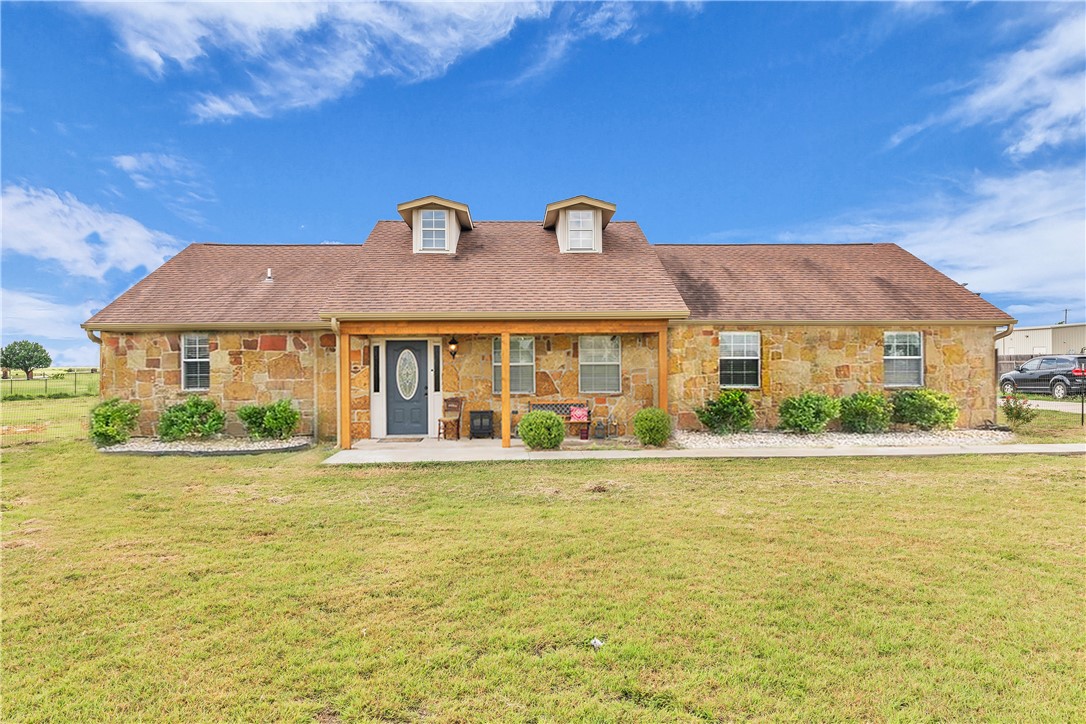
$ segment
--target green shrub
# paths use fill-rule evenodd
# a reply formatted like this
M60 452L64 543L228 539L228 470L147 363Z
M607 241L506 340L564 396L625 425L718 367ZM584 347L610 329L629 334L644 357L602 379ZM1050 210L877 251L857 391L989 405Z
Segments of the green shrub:
M879 433L888 430L893 410L890 400L881 394L860 391L840 399L840 418L842 429L848 432L859 433Z
M284 439L290 437L294 432L300 420L300 413L294 409L289 399L283 399L267 406L253 405L244 406L238 409L237 414L242 421L249 435L254 438L269 438Z
M708 400L705 405L694 410L698 420L710 430L716 433L721 434L748 431L752 429L755 416L755 410L746 392L742 390L728 389L720 392L717 398Z
M1039 414L1039 410L1031 407L1029 401L1024 397L1012 394L1004 397L1001 406L1002 411L1008 422L1013 429L1031 423Z
M944 429L952 429L959 414L958 406L950 395L925 388L898 390L892 397L893 413L893 421L911 425L921 430Z
M837 399L827 395L813 392L806 392L797 396L787 398L780 404L779 415L780 419L779 429L807 434L820 432L824 431L828 423L837 417L840 411L840 404Z
M140 407L136 402L125 402L115 397L97 404L91 411L90 437L94 443L100 446L106 446L122 443L128 440L136 425Z
M54 392L44 396L49 399L67 399L76 397L76 395L72 393L66 392Z
M163 441L175 441L188 438L208 438L221 433L225 425L225 413L218 409L215 401L192 394L185 402L168 407L160 416L158 428L159 438Z
M671 419L667 412L659 408L650 407L639 410L633 418L634 433L642 445L661 446L667 442L671 435Z
M534 449L553 449L558 448L564 439L566 430L564 421L554 412L542 410L537 410L525 414L518 425L519 435L527 446Z

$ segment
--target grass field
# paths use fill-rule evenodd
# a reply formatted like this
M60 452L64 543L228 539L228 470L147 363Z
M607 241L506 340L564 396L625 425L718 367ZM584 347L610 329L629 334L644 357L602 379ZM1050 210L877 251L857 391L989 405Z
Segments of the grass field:
M4 398L14 395L24 395L42 397L52 394L64 393L76 396L98 396L100 375L97 373L83 372L66 373L56 369L51 377L37 377L27 380L21 373L6 380L0 380L0 398Z
M1030 423L1017 429L1015 435L1015 442L1026 443L1063 443L1086 442L1086 427L1082 427L1080 414L1049 410L1038 410L1038 417ZM997 420L1001 424L1009 424L1000 409Z
M45 720L450 721L684 721L741 719L1074 720L1085 710L1086 601L1086 489L1082 458L1042 456L742 461L655 461L321 468L326 451L216 459L108 457L72 442L18 447L3 454L3 721ZM606 643L597 653L587 643L595 636Z
M14 401L0 401L0 442L4 447L25 443L81 439L86 438L90 409L99 401L95 396L63 399L50 399L46 398Z

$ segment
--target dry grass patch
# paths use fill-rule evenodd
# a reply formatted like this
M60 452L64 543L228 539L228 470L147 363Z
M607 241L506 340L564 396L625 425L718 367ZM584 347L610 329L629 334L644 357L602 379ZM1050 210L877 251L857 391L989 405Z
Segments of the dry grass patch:
M73 442L5 453L3 539L35 542L4 549L4 720L170 720L431 721L833 719L1074 719L1085 708L1083 667L1084 619L1086 490L1082 459L1039 456L796 460L676 460L424 465L357 469L319 467L322 450L208 460L110 457Z

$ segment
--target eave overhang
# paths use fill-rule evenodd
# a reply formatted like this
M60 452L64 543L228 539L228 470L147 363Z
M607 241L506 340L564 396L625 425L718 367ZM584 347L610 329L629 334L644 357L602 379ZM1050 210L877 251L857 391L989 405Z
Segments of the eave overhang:
M547 229L553 228L557 223L560 210L569 208L590 208L600 210L602 218L602 229L606 227L614 215L617 208L615 204L583 195L579 195L565 200L550 203L546 206L543 227Z
M414 200L402 203L397 206L397 211L406 224L413 229L413 212L418 209L427 208L440 208L453 211L462 230L469 230L474 228L469 208L466 204L449 200L438 196L431 195Z

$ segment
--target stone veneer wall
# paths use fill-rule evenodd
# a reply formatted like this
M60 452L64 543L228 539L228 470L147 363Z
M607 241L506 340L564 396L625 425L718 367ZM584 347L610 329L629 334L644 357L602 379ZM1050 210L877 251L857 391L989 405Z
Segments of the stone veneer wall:
M369 337L353 335L350 338L351 398L351 437L352 441L370 438L371 432L370 403L370 346ZM333 388L336 383L333 377Z
M883 391L883 331L922 331L926 387L950 393L960 405L959 427L974 427L994 418L997 398L993 346L994 328L979 326L895 326L891 328L872 326L785 326L713 325L679 324L669 329L669 410L679 429L697 429L702 427L692 411L719 392L719 331L759 331L762 339L762 388L749 392L757 410L757 427L773 427L778 423L777 408L782 399L810 390L840 396L862 390Z
M579 392L578 335L555 334L551 335L535 335L535 355L536 393L510 395L514 423L528 411L528 401L548 402L576 400L588 400L592 422L613 416L620 434L632 433L632 419L638 410L655 404L655 391L657 376L656 334L621 334L622 379L620 394L583 394ZM459 349L456 359L452 358L448 350L448 338L443 338L442 387L444 397L464 396L465 401L461 430L463 438L469 434L469 410L493 410L495 435L501 434L501 394L493 392L493 335L470 336L458 335Z
M245 404L267 404L283 398L292 398L301 414L298 434L313 435L315 419L317 436L322 439L334 439L336 432L336 372L335 335L311 331L276 331L272 332L208 332L210 357L210 387L208 391L194 393L181 389L181 333L102 333L100 391L103 398L116 397L137 402L142 406L136 435L155 435L158 416L166 407L182 401L192 393L213 398L227 413L227 433L243 436L244 428L233 411Z

